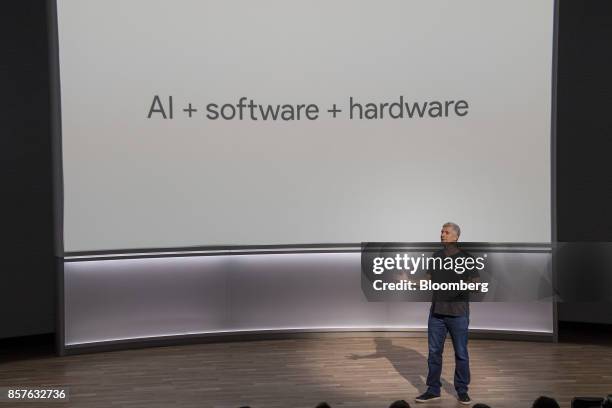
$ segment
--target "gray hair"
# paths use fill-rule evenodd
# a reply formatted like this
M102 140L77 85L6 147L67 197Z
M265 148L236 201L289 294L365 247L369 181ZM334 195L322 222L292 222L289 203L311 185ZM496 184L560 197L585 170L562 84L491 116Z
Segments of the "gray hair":
M445 222L447 223L443 224L443 228L446 227L451 227L456 233L459 238L461 231L460 227L456 223L450 222Z

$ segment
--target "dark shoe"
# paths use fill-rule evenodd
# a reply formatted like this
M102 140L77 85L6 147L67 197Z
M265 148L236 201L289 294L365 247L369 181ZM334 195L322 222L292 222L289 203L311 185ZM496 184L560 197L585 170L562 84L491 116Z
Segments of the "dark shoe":
M441 396L437 396L428 392L425 392L425 393L417 397L416 397L415 401L420 403L431 402L429 401L439 400Z
M472 401L471 399L467 393L460 393L462 394L458 394L458 400L461 404L468 405L472 403Z

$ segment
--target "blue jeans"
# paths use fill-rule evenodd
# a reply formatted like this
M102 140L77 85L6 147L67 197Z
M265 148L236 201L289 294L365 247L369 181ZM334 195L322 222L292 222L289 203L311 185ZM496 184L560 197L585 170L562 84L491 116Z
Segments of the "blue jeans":
M429 349L428 360L427 392L440 397L441 389L442 356L447 333L450 333L455 353L455 361L454 386L458 394L463 393L467 393L470 380L469 358L467 345L468 341L468 334L469 316L449 316L430 313L428 323L428 347Z

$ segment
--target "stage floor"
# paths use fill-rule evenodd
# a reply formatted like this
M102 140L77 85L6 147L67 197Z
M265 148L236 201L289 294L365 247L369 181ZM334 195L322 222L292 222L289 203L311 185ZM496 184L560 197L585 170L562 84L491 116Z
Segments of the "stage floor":
M253 341L164 347L59 357L44 355L26 357L4 358L0 366L0 387L70 387L70 403L58 403L0 402L0 406L99 407L219 407L236 408L242 405L257 407L314 407L319 401L326 401L333 407L387 407L393 400L404 399L415 407L414 398L425 389L427 342L425 338L380 337L376 338L329 338ZM612 346L604 344L552 343L488 340L469 340L472 379L470 394L475 402L483 402L495 407L530 407L536 396L547 395L556 398L562 407L569 407L573 396L604 396L612 393ZM442 400L418 406L423 407L458 407L452 383L454 366L452 344L447 340L444 360Z

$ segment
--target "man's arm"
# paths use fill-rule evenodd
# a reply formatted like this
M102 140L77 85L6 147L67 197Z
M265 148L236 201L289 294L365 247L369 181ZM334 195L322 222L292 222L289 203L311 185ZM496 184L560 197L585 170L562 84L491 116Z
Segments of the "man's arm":
M469 271L467 279L469 283L479 283L481 280L479 272L476 268L474 268ZM480 293L480 291L478 290L474 290L469 292L473 293ZM471 259L475 258L470 254L468 254Z

